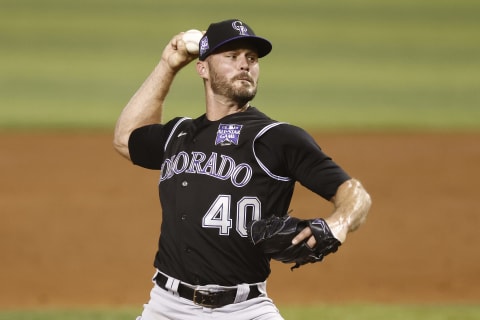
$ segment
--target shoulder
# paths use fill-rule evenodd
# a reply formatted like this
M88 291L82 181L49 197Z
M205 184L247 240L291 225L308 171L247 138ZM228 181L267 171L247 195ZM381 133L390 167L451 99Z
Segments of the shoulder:
M283 144L281 145L290 144L295 145L314 142L313 138L306 130L302 128L288 123L282 122L276 122L267 126L262 130L260 138L264 141L268 141L274 144Z
M141 146L147 144L157 144L161 141L165 142L168 138L182 122L182 118L178 117L164 124L152 124L139 127L132 131L129 137L129 149L133 148L136 145Z
M171 120L164 124L151 124L139 127L132 131L131 137L134 136L142 136L149 135L147 136L164 134L174 130L183 122L190 119L186 118L178 117Z

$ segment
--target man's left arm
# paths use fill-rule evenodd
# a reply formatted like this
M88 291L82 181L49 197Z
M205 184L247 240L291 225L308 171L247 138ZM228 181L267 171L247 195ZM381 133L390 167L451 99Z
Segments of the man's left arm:
M365 221L371 206L372 201L370 196L358 179L349 179L340 185L331 200L334 206L334 212L328 217L325 220L331 230L333 235L342 243L345 241L348 233L354 231ZM299 243L305 239L309 238L307 243L311 248L315 247L316 242L309 227L307 227L298 234L292 241L293 245Z

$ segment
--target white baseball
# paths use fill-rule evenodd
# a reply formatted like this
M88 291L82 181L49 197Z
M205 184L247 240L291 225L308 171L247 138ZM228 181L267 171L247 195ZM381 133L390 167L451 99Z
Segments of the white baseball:
M186 46L187 52L191 54L198 54L199 52L199 42L203 35L201 31L195 29L191 29L182 34L182 39Z

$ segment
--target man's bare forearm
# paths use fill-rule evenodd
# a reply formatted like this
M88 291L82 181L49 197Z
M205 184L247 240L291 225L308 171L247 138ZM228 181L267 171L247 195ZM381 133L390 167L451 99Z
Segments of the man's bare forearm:
M117 151L125 157L129 159L128 144L128 139L132 131L139 127L150 124L160 123L162 118L163 104L170 88L176 73L167 65L162 60L133 96L123 110L117 121L114 134L114 146Z
M180 70L189 63L195 59L197 55L190 55L186 49L185 44L182 40L182 32L173 37L163 50L161 59L153 71L130 100L122 112L116 124L114 135L114 147L119 153L130 160L130 155L128 149L128 140L132 131L142 126L150 124L160 123L162 119L163 104L169 91L176 74Z
M347 233L356 230L365 220L370 209L372 201L370 196L359 181L355 179L351 179L344 182L338 189L335 195L332 199L334 206L334 210L331 216L325 219L335 237L343 243L346 239Z

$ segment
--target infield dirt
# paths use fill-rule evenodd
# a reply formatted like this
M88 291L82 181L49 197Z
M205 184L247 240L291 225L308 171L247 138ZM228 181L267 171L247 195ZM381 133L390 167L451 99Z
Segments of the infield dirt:
M0 192L1 213L0 234L0 307L76 306L95 305L140 305L148 300L153 270L152 263L155 252L161 217L157 194L158 173L133 166L116 154L112 147L110 133L2 133L0 160L1 179ZM350 236L338 252L321 263L306 266L291 272L288 265L274 263L268 286L270 296L278 303L326 303L330 302L433 303L479 303L480 296L480 262L478 232L480 217L478 202L480 170L480 134L390 134L370 133L348 134L319 133L314 136L322 148L350 173L361 180L373 197L373 206L366 224ZM298 185L291 207L294 215L301 217L326 216L331 210L331 205Z

